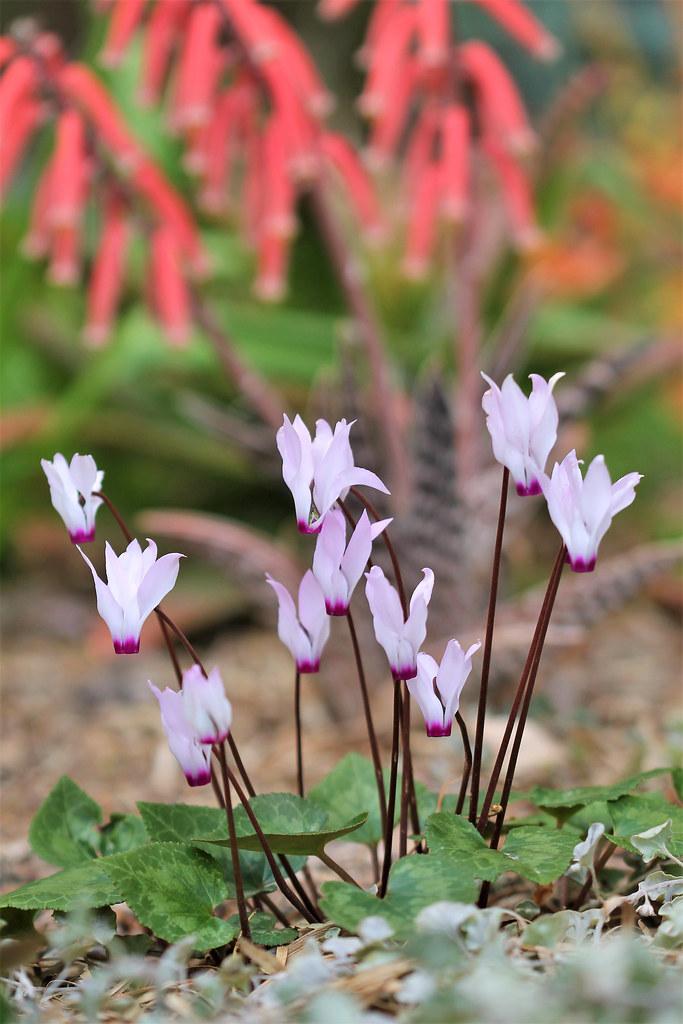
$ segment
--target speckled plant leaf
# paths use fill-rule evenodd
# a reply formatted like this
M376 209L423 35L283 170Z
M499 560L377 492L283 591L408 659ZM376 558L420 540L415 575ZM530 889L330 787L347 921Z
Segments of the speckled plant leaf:
M62 776L39 808L32 821L29 832L29 842L35 853L49 863L65 868L84 863L96 855L99 845L98 827L102 819L102 811L98 804L90 797L68 776Z
M683 858L683 808L668 802L658 793L623 796L611 805L611 813L614 825L614 834L604 836L616 845L638 854L638 850L631 840L633 836L671 820L671 839L667 843L668 850L677 858Z
M157 936L169 942L175 942L189 935L195 936L195 949L201 952L230 942L239 931L234 923L214 916L214 909L229 896L220 866L204 852L179 843L154 843L129 852L113 856L102 862L108 875L140 922Z
M386 897L382 901L373 895L347 883L329 882L323 884L321 907L330 920L350 931L356 931L361 921L368 916L379 916L388 921L398 938L407 937L414 928L414 918L424 907L442 900L451 900L459 902L472 902L476 895L478 882L466 865L455 865L450 857L431 853L427 856L410 856L397 861L392 868Z
M47 909L65 911L106 906L121 901L123 897L105 868L106 858L90 859L79 865L65 869L45 878L34 881L0 897L0 906L5 906L28 910Z
M593 786L575 787L563 790L541 787L533 787L525 796L535 805L548 811L561 821L572 816L582 807L595 802L612 802L637 791L644 782L670 772L669 768L659 768L639 773L611 786Z
M136 815L130 814L112 814L110 821L101 830L99 848L102 855L107 855L126 852L144 845L148 840L146 831L142 819Z
M563 874L571 862L574 848L578 840L577 833L563 829L549 829L545 827L520 827L511 832L504 846L503 855L509 862L507 868L540 885L550 884Z
M428 844L431 852L449 858L453 864L465 863L473 877L491 881L504 871L510 869L506 864L502 853L490 849L475 827L464 817L445 812L441 812L431 815L427 820L425 830Z

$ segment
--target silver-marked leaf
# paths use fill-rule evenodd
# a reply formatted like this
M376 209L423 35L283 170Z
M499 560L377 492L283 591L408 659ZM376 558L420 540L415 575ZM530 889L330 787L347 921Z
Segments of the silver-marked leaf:
M102 819L102 811L98 804L91 798L68 776L62 776L36 812L29 829L29 842L35 853L49 863L62 867L69 867L86 862L96 855L99 845L98 827Z

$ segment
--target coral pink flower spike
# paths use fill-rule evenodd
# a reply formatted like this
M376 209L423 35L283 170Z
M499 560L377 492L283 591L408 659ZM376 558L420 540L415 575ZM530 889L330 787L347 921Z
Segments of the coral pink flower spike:
M317 533L325 516L338 500L346 496L351 485L366 485L387 494L390 493L378 476L369 470L355 466L349 436L353 423L347 423L345 419L337 422L333 431L329 423L322 419L317 420L315 438L311 438L310 432L298 414L292 421L285 415L276 436L277 447L282 458L283 479L293 495L299 531L303 533Z
M168 553L157 560L157 545L148 538L148 546L143 552L137 540L133 540L122 554L117 556L109 544L105 544L105 555L107 584L101 580L90 560L79 547L79 551L91 570L95 584L98 612L109 628L116 654L133 654L139 651L141 629L148 616L175 585L179 569L180 553Z
M346 540L346 521L342 511L333 508L325 517L317 539L312 568L314 574L324 593L326 609L329 615L338 616L347 614L353 592L359 581L370 557L373 542L393 520L389 518L372 524L365 509L360 517L347 545Z
M560 464L556 463L549 478L544 475L542 482L550 516L567 548L567 559L574 572L591 572L595 568L599 546L615 515L634 501L636 486L643 476L635 471L612 483L603 455L595 456L583 478L575 451L571 450Z
M472 669L472 656L482 647L480 642L473 643L465 653L456 639L451 639L448 643L440 665L428 654L421 652L417 657L417 676L407 681L408 690L419 706L425 721L427 736L432 737L451 736L452 721L459 708L460 695Z
M500 388L483 372L482 377L490 386L482 398L482 406L487 417L486 424L492 439L493 453L498 462L507 467L515 483L519 496L541 494L541 482L548 456L557 439L558 411L552 392L555 385L564 373L557 373L548 381L536 374L531 374L532 391L528 398L509 374Z
M159 703L163 728L171 751L181 767L190 786L196 787L208 784L211 779L210 759L211 755L211 746L202 744L196 736L196 732L186 715L185 699L182 691L176 691L166 688L161 691L149 681L149 685Z
M299 586L298 599L298 613L293 599L284 585L266 573L266 580L276 593L279 607L278 622L278 635L283 644L289 649L296 664L297 671L303 674L315 673L319 671L321 655L330 633L330 624L325 605L325 598L321 587L311 570L307 570Z
M92 455L74 454L69 464L61 453L56 453L52 461L41 459L41 465L48 480L52 504L66 525L70 538L74 544L90 542L95 539L95 519L97 511L103 501L92 493L101 489L104 473L98 469Z
M424 578L416 587L411 598L408 619L404 620L400 599L396 589L389 583L380 567L375 565L366 575L366 595L373 618L375 637L386 653L394 679L405 680L413 678L417 673L417 654L426 636L427 611L433 588L434 575L431 569L423 568Z

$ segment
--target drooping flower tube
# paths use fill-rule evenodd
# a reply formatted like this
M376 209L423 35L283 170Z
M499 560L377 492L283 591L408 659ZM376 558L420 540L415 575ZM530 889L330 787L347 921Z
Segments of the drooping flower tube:
M632 471L613 483L602 454L594 458L583 477L575 451L571 450L561 463L556 463L550 477L544 476L542 482L550 516L563 539L567 549L567 560L574 572L591 572L595 568L599 546L615 515L633 502L636 486L642 478L641 474Z
M346 521L342 512L333 508L325 517L317 539L313 561L312 570L323 591L327 613L334 616L341 616L347 614L353 592L361 577L370 557L373 542L391 522L391 518L371 523L365 509L360 517L348 543L346 543Z
M184 672L182 691L185 715L197 736L200 743L212 745L227 739L232 721L232 707L226 695L223 681L219 671L216 667L206 677L199 665L196 664Z
M133 654L139 651L141 629L148 616L175 585L179 569L180 553L168 553L157 560L157 545L148 538L148 546L143 552L137 540L133 540L122 554L117 556L108 542L105 546L106 584L101 580L90 560L79 547L82 556L91 570L96 590L98 612L109 628L116 654Z
M315 438L311 438L310 432L298 414L292 422L285 414L282 427L277 431L276 440L283 464L283 479L293 495L299 531L303 533L317 533L325 516L338 500L345 497L350 487L356 485L369 486L388 494L388 489L376 474L366 469L355 466L349 436L353 423L347 423L345 419L337 422L333 431L329 423L322 419L317 420Z
M289 649L296 664L297 671L302 674L311 674L319 671L321 655L330 633L330 624L325 605L325 598L321 587L311 570L307 570L301 581L298 594L298 612L292 597L284 585L266 573L266 580L276 593L279 607L278 620L278 635L283 644Z
M149 686L159 702L162 724L171 751L180 765L190 786L194 787L209 784L211 777L210 761L211 753L211 746L202 744L197 737L196 732L186 714L185 699L182 691L176 691L166 688L161 691L149 681Z
M482 406L487 417L487 427L491 436L494 455L498 462L507 467L516 485L517 493L522 496L541 494L541 481L549 454L557 438L558 410L552 393L555 385L564 373L557 373L548 381L536 374L531 374L532 391L528 398L509 374L500 388L483 372L482 377L490 386L482 398Z
M375 565L366 575L366 595L373 618L375 637L386 653L395 680L409 680L417 674L417 655L426 635L427 611L433 588L434 575L431 569L423 568L423 580L416 586L410 601L408 617L405 621L397 590L390 584L381 568Z
M74 544L90 542L95 539L95 519L97 511L103 500L92 493L101 489L104 473L98 469L92 455L74 454L69 464L61 453L56 453L52 461L41 459L41 465L48 480L52 504L66 525L70 538Z
M417 702L425 721L427 736L432 737L443 737L451 735L452 723L459 706L460 695L472 668L472 657L481 646L480 642L473 643L465 653L457 640L451 639L448 643L440 664L431 656L423 652L417 655L417 676L407 681L408 689Z

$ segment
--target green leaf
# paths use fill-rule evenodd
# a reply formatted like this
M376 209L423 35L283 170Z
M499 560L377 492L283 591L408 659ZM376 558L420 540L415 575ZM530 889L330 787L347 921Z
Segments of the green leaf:
M611 813L614 825L614 834L604 836L615 844L637 854L641 852L633 842L632 837L671 820L671 838L667 840L667 846L671 854L679 858L683 857L683 808L670 803L660 794L651 793L623 797L611 805Z
M683 801L683 767L674 767L671 772L673 785L678 799Z
M503 852L504 857L513 860L506 870L513 870L523 877L542 885L549 884L561 876L570 864L577 841L576 833L562 829L550 829L543 827L520 827L511 832L505 844Z
M440 812L430 816L427 820L425 832L429 847L433 854L446 856L452 858L451 863L466 864L472 876L490 882L507 869L502 852L489 849L486 843L475 827L464 817L450 813Z
M671 770L667 768L659 768L639 773L611 786L594 786L576 787L563 790L541 787L534 787L527 795L529 800L537 806L549 811L559 820L565 820L573 815L582 807L597 802L610 803L635 792L644 782L667 773Z
M38 810L31 823L29 834L29 841L33 851L49 863L63 867L69 867L84 863L96 855L99 844L98 826L102 819L102 811L98 804L91 798L69 777L63 775Z
M250 928L252 941L260 945L271 947L290 943L298 938L298 931L293 928L278 927L274 918L265 913L255 913L249 917ZM239 919L235 918L238 930L239 930Z
M110 821L101 829L99 849L103 856L125 852L143 845L147 842L147 834L142 819L136 815L130 814L112 814Z
M206 842L190 839L195 834L226 834L225 812L219 808L177 804L163 804L140 802L138 806L148 838L154 842L184 842L207 853L220 863L227 881L233 881L231 856L228 850L212 841ZM240 858L245 894L250 895L273 891L276 887L270 867L259 845L259 851L241 850ZM290 860L293 870L298 871L303 867L306 858L294 856Z
M476 895L478 884L474 876L465 865L454 865L452 858L431 853L426 856L417 855L403 858L395 863L391 870L387 895L383 900L347 883L327 882L322 885L321 908L330 919L348 931L356 931L361 921L368 916L382 916L391 926L398 938L408 937L414 929L414 919L423 908L440 900L451 900L459 902L472 902Z
M232 894L227 888L220 866L205 853L180 843L154 843L126 853L116 855L103 861L107 873L141 923L152 930L155 935L169 942L175 942L189 935L194 935L196 949L201 952L230 942L239 931L233 922L214 917L214 908Z
M13 891L0 896L0 906L29 910L48 909L63 911L107 906L122 901L123 897L106 870L108 859L102 858L88 860L77 866L71 867L39 880L31 882Z
M343 757L326 777L309 791L308 798L321 806L328 814L348 820L361 811L368 812L367 821L350 836L350 841L370 845L377 843L382 839L382 832L379 801L373 765L371 761L357 753L351 752ZM400 807L397 811L397 817L400 812Z
M354 831L364 825L367 819L367 812L356 815L353 819L344 822L330 821L328 813L318 804L289 793L271 793L252 798L249 802L273 852L287 854L314 855L322 852L326 844ZM235 807L235 827L239 848L248 850L261 851L261 845L242 806ZM216 820L214 827L198 832L192 837L193 841L211 842L228 845L227 826L223 815L220 825Z

